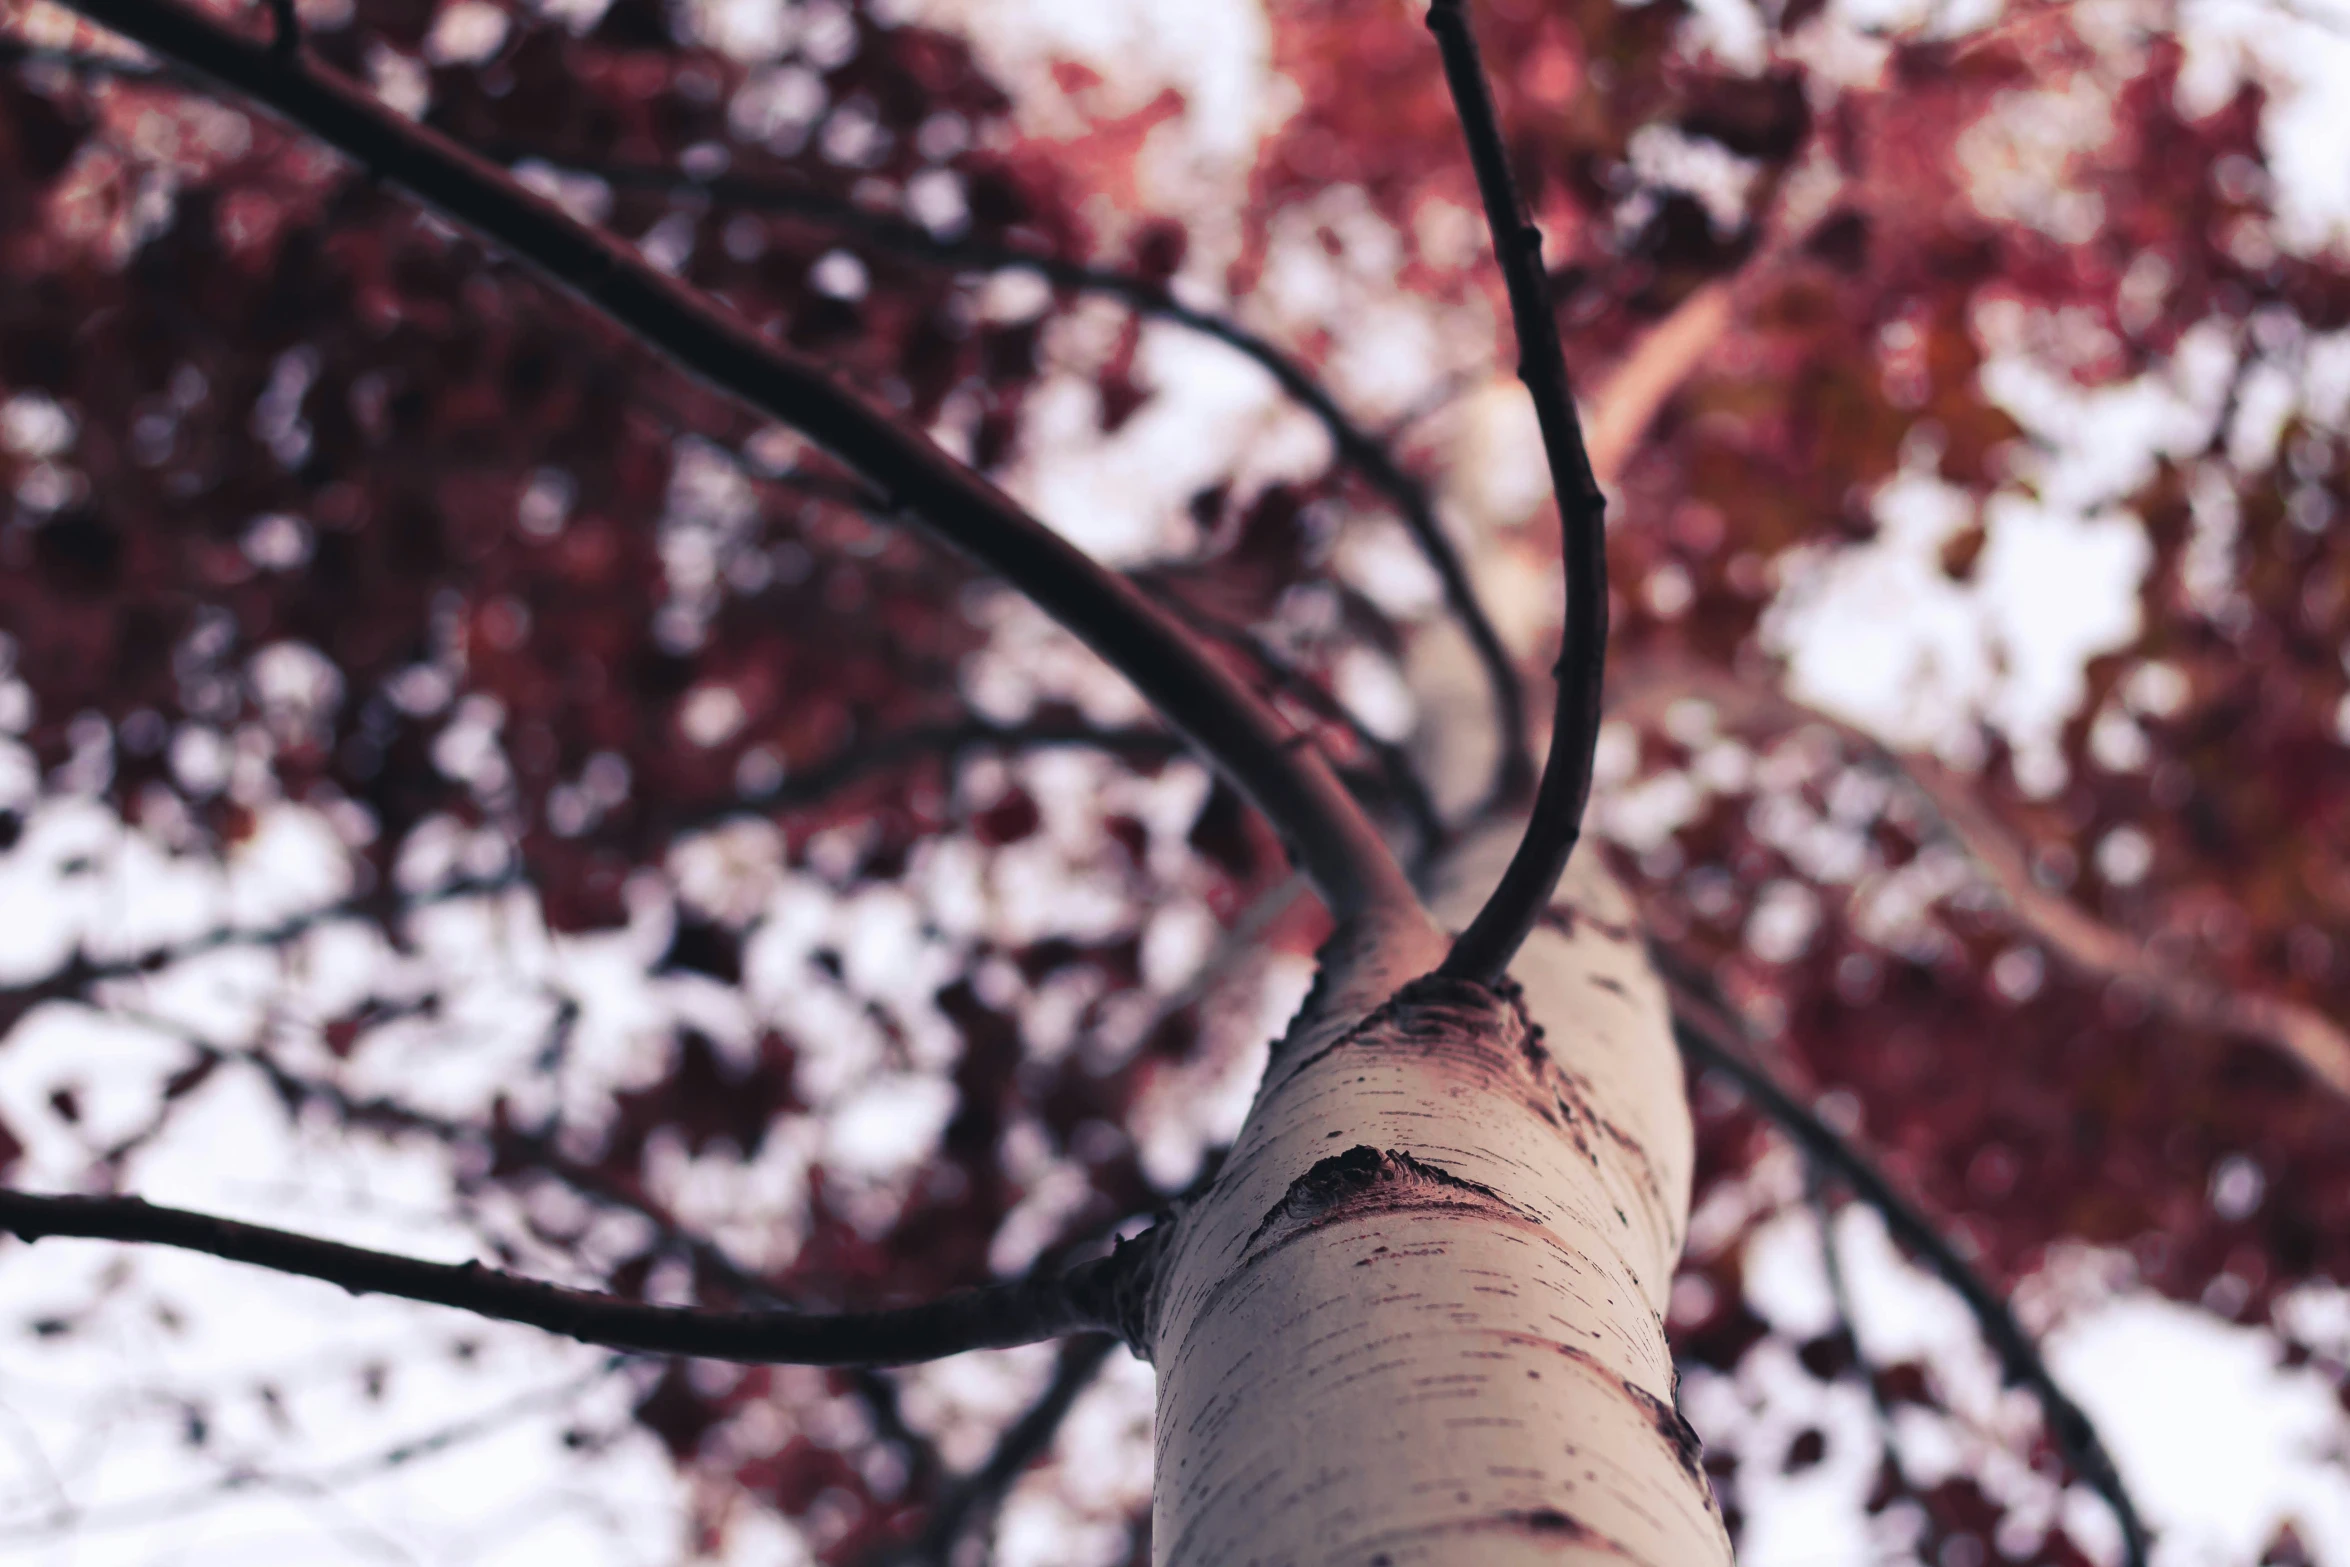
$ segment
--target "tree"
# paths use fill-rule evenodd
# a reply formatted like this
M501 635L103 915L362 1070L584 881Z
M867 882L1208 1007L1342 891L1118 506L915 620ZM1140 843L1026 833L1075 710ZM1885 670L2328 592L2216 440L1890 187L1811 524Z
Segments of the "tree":
M828 1561L957 1555L1124 1340L1159 1371L1153 1526L1109 1548L1170 1560L1719 1559L1766 1470L1823 1461L1817 1428L1765 1455L1717 1419L1702 1456L1670 1360L1744 1374L1769 1329L1723 1228L1848 1192L1955 1289L2041 1417L2021 1463L1920 1464L1904 1422L1967 1397L1941 1367L1871 1364L1852 1320L1802 1344L1810 1377L1867 1387L1886 1426L1867 1504L1901 1551L2144 1555L2131 1489L2004 1299L2086 1241L2157 1290L2269 1326L2341 1376L2307 1306L2339 1270L2337 1095L2350 1081L2327 914L2344 646L2328 347L2350 309L2341 262L2268 179L2260 88L2201 102L2170 18L2027 8L1880 37L1803 5L1711 37L1675 5L1480 12L1505 111L1495 113L1457 0L1417 17L1291 4L1269 19L1295 109L1253 149L1245 211L1164 213L1142 199L1176 98L1118 116L1105 78L1061 61L1051 85L1094 129L1059 145L954 34L847 7L192 11L162 0L97 0L27 17L5 103L10 299L0 331L18 522L2 537L27 777L17 855L59 909L125 886L163 913L43 922L18 956L8 1229L168 1244L746 1374L617 1359L635 1423L716 1483L693 1507L701 1551L739 1548L747 1498ZM2024 568L2043 517L2142 555L2134 624L2073 632L2087 696L2060 711L1879 709L1802 628L1903 546L1958 596ZM137 1200L203 1144L184 1129L257 1087L292 1129L439 1151L487 1261L442 1265ZM1140 543L1075 512L1047 519L1129 556L1114 573L1051 531L1025 458L1071 401L1112 442L1170 399L1164 343L1204 337L1255 361L1320 442L1209 454L1181 527L1147 500ZM1359 339L1438 323L1483 340L1504 299L1536 421L1513 426L1487 390L1372 428L1331 385L1378 380ZM1261 1021L1215 1018L1203 930L1318 956L1244 1117L1202 1132L1166 1107ZM954 1466L882 1365L1072 1333L1027 1413ZM2094 389L2211 375L2128 466L2085 470L2062 428ZM1510 490L1537 448L1562 504L1566 636L1545 764L1533 765L1521 656L1542 636L1559 532ZM1419 310L1242 326L1317 263L1337 300L1381 266ZM47 1352L102 1334L124 1274L29 1322ZM2027 128L2086 104L2104 116L2037 169L2015 167ZM1597 754L1616 884L1576 841ZM355 1474L467 1442L482 1420L389 1447ZM83 1066L97 1019L127 1038L124 1068ZM1014 585L1101 662L985 584ZM2066 1473L2103 1502L2057 1518Z

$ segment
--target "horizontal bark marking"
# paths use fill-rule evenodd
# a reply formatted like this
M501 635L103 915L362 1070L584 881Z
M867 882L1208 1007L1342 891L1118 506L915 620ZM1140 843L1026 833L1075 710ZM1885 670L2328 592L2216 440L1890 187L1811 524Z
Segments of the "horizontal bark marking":
M1532 1028L1517 986L1506 978L1493 987L1433 973L1409 981L1352 1027L1316 1051L1292 1063L1274 1063L1285 1067L1285 1080L1294 1079L1331 1054L1376 1035L1380 1041L1425 1050L1484 1037L1497 1037L1510 1021Z
M1342 1219L1436 1209L1484 1209L1525 1223L1530 1219L1488 1186L1452 1174L1402 1151L1359 1144L1322 1159L1292 1181L1280 1199L1267 1212L1243 1245L1244 1258L1258 1253L1259 1243L1273 1236L1268 1252L1300 1236Z
M1353 1548L1370 1550L1363 1567L1396 1567L1405 1559L1402 1549L1413 1543L1465 1536L1510 1536L1583 1552L1595 1551L1629 1560L1634 1558L1628 1547L1553 1506L1528 1509L1507 1509L1475 1518L1450 1520L1381 1534L1355 1544Z

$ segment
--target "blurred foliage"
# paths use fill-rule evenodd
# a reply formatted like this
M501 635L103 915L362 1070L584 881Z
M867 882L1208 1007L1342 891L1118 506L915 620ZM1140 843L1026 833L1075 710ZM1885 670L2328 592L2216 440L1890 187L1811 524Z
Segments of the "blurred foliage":
M283 128L15 11L22 58L0 74L1 621L23 692L12 727L50 794L102 797L177 857L229 855L280 801L326 811L364 866L358 909L379 922L468 878L526 882L556 932L613 927L644 871L722 819L771 819L789 862L844 888L902 883L922 845L950 836L996 853L1047 830L1023 785L969 782L1006 739L962 733L968 661L997 635L1001 606L964 570L867 511L856 483ZM1777 678L1765 613L1790 575L1873 543L1888 481L1931 480L1964 514L1937 557L1954 583L1979 570L2000 497L2035 500L2050 443L1986 388L1986 364L2022 353L2083 394L2165 371L2198 339L2223 345L2230 390L2211 427L2104 500L2139 520L2149 551L2135 634L2097 659L2051 762L1973 714L1943 748L2033 884L2177 982L2347 1016L2350 583L2342 410L2300 402L2263 434L2243 395L2264 376L2297 385L2350 315L2345 258L2281 236L2256 84L2197 109L2161 9L2118 23L2028 3L1971 32L1865 34L1804 0L1765 10L1752 48L1710 51L1682 0L1496 3L1478 8L1518 171L1547 230L1568 357L1589 391L1713 288L1732 306L1660 401L1622 472L1614 552L1618 667L1644 690L1691 666L1762 692ZM1285 232L1343 187L1383 221L1397 287L1501 338L1496 280L1455 219L1476 205L1430 45L1409 8L1287 0L1271 6L1271 53L1295 104L1257 150L1238 213L1150 212L1138 168L1181 96L1099 116L1085 138L1040 135L963 41L874 7L785 7L786 36L718 48L704 10L634 0L559 9L361 0L347 19L312 18L316 54L482 147L999 471L1019 459L1032 393L1074 370L1115 432L1155 396L1129 327L1079 354L1086 301L1044 289L1032 308L806 213L727 207L693 185L722 173L1001 243L1224 289L1247 320ZM1615 798L1669 784L1689 801L1665 833L1614 832L1657 937L1708 966L1768 1030L1776 1066L1838 1113L2005 1288L2073 1242L2118 1250L2137 1284L2257 1323L2287 1291L2350 1271L2350 1155L2339 1098L2252 1026L2226 1028L2046 939L2013 881L1953 859L1948 823L1895 759L1785 703L1690 699L1629 710ZM908 1298L978 1279L1025 1186L1007 1146L1035 1135L1086 1176L1060 1227L1074 1241L1163 1202L1130 1136L1139 1103L1199 1058L1205 1024L1188 994L1114 1048L1042 1049L1005 993L1072 984L1097 1032L1146 968L1139 930L969 948L932 998L957 1035L951 1114L928 1160L880 1223L813 1170L805 1241L763 1276L688 1247L705 1298ZM1345 577L1344 536L1373 522L1367 491L1337 472L1267 486L1237 471L1181 519L1190 546L1144 574L1206 623L1251 627L1323 680L1358 653L1391 665L1421 630ZM800 1041L771 1029L744 1062L681 1026L666 1076L612 1097L584 1154L496 1105L475 1192L557 1176L641 1212L655 1143L754 1157L773 1122L804 1111ZM916 1528L942 1472L879 1411L856 1436L719 1463L705 1438L782 1384L755 1370L723 1384L670 1373L635 1410L680 1462L811 1529L825 1562L851 1562ZM1268 835L1219 787L1178 835L1112 810L1093 848L1141 899L1178 879L1230 922L1286 872ZM1907 1510L1920 1558L2082 1560L2060 1526L2018 1534L1975 1476L1915 1482L1888 1459L1871 1507ZM1673 1324L1687 1366L1732 1374L1772 1330L1744 1306L1735 1233L1695 1252ZM1699 1207L1751 1186L1749 1225L1777 1210L1765 1127L1701 1081ZM763 910L682 908L655 973L739 985ZM2058 99L2096 110L2022 195L1999 185L2002 127ZM1858 1366L1849 1333L1799 1346L1813 1378L1869 1377L1887 1405L1941 1406L1920 1366ZM674 1226L611 1274L625 1293L680 1251ZM1502 531L1519 561L1556 550L1541 514ZM1345 346L1310 322L1287 339L1323 368ZM1321 927L1300 911L1260 945L1306 951ZM385 1019L363 1008L326 1032L344 1055ZM1768 1461L1796 1472L1822 1459L1814 1429ZM1322 740L1359 763L1359 739L1300 703ZM1713 1463L1734 1519L1749 1452ZM1074 64L1053 73L1066 108L1099 82ZM849 1005L887 1012L822 952ZM491 44L454 58L454 11ZM1028 722L1076 723L1080 705L1052 698ZM1407 430L1406 460L1433 470L1438 448ZM1727 196L1675 168L1731 170ZM670 187L593 171L678 170Z

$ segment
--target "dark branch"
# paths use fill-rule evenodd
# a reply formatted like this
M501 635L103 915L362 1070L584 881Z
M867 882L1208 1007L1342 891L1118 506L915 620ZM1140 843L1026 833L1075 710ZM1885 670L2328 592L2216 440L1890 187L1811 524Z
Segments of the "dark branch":
M937 1500L920 1535L908 1544L876 1554L876 1567L949 1567L962 1540L985 1528L1020 1475L1048 1449L1066 1415L1103 1366L1117 1343L1106 1336L1073 1339L1063 1345L1051 1381L1030 1407L1000 1435L992 1452L980 1467L955 1480Z
M351 83L259 44L170 0L73 0L74 9L270 109L513 255L592 305L680 369L807 435L882 491L896 509L1013 583L1122 673L1270 819L1337 914L1416 907L1407 880L1375 829L1321 758L1290 745L1287 729L1261 699L1136 589L1044 526L992 483L942 451L889 409L838 382L820 364L762 336L748 323L517 184L509 174L426 127L410 122Z
M634 1214L650 1224L663 1244L692 1259L697 1277L714 1280L743 1301L772 1310L790 1309L783 1297L739 1263L713 1239L687 1226L636 1183L565 1154L553 1129L490 1128L453 1121L383 1097L356 1098L337 1084L296 1074L261 1048L223 1049L158 1019L141 1017L142 1024L175 1032L202 1059L242 1062L262 1074L283 1103L298 1105L314 1101L329 1107L338 1123L417 1133L450 1147L485 1143L496 1160L518 1160L606 1209ZM843 1372L868 1412L880 1439L896 1447L907 1462L911 1483L921 1483L938 1461L932 1444L906 1422L892 1379L873 1367L849 1367Z
M1225 314L1183 303L1160 281L1014 244L966 237L942 238L919 224L823 192L793 188L769 179L720 175L700 180L667 167L611 164L565 157L520 144L501 144L486 154L507 165L533 159L621 187L695 194L720 207L797 217L840 233L855 243L916 263L967 273L1027 268L1057 287L1117 300L1140 315L1169 322L1227 345L1265 370L1283 392L1324 426L1339 464L1351 469L1394 507L1416 547L1438 577L1447 609L1468 637L1491 686L1501 744L1489 793L1495 801L1522 795L1534 785L1521 684L1516 669L1423 485L1398 463L1387 440L1357 423L1304 364Z
M1566 592L1564 639L1557 669L1557 701L1549 749L1526 830L1499 884L1449 952L1440 971L1487 984L1501 976L1550 898L1576 844L1589 794L1599 725L1608 618L1604 500L1586 453L1543 267L1541 231L1528 219L1511 173L1494 105L1462 0L1433 0L1427 22L1437 39L1507 287L1520 357L1518 372L1534 403L1560 512Z
M167 1245L334 1284L353 1294L378 1294L437 1304L619 1350L749 1363L866 1366L912 1363L981 1348L1007 1347L1075 1333L1121 1332L1134 1272L1154 1250L1133 1246L1066 1272L967 1290L916 1306L837 1314L715 1310L642 1304L504 1273L475 1264L436 1264L149 1203L134 1197L43 1196L0 1190L0 1229L29 1242L55 1236Z
M301 43L300 24L296 8L296 0L269 0L273 31L271 45L273 52L283 59L290 60L298 53Z
M1873 1162L1773 1079L1747 1052L1745 1024L1702 978L1659 950L1653 954L1673 996L1675 1038L1692 1065L1726 1075L1763 1115L1797 1143L1808 1158L1880 1213L1892 1235L1963 1299L2010 1381L2027 1388L2040 1404L2049 1438L2066 1463L2106 1501L2122 1531L2127 1567L2146 1567L2148 1541L2139 1513L2090 1419L2057 1385L2039 1349L1997 1292L1916 1206L1898 1192Z
M1404 748L1373 733L1354 711L1252 629L1217 617L1184 602L1178 594L1168 591L1158 595L1169 610L1201 634L1235 647L1264 668L1276 686L1321 718L1342 727L1372 761L1394 804L1412 827L1421 861L1432 860L1444 848L1449 836L1434 803Z

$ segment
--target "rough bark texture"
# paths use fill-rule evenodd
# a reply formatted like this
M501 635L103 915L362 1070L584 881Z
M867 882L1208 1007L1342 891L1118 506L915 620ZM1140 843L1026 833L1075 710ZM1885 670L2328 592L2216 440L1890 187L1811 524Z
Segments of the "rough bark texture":
M1155 1560L1184 1567L1358 1567L1621 1559L1676 1564L1727 1562L1731 1553L1689 1430L1678 1414L1661 1315L1687 1224L1692 1134L1664 996L1645 959L1628 903L1588 853L1579 854L1505 984L1495 989L1431 976L1447 945L1434 927L1353 928L1332 941L1316 988L1279 1044L1248 1122L1213 1192L1180 1220L1151 1305L1150 1342L1160 1371ZM1515 834L1496 829L1451 858L1432 903L1440 919L1463 919L1498 873Z

